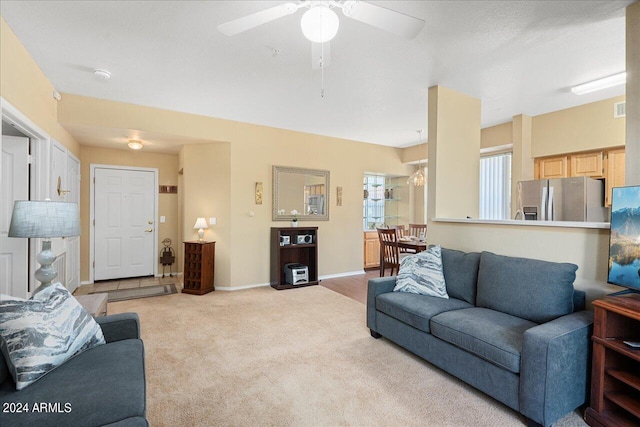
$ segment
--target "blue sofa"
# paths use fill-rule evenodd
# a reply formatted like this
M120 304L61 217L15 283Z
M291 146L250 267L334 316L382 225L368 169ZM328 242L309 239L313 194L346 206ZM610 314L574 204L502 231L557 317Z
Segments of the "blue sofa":
M48 373L34 383L19 391L7 369L5 360L0 352L0 426L23 426L53 427L64 426L149 426L146 417L146 390L143 342L140 338L139 317L134 313L124 313L95 318L101 327L106 343L83 352Z
M587 401L590 365L590 339L592 332L593 312L585 310L585 293L573 288L577 265L503 256L488 252L468 253L442 248L443 271L449 299L394 291L396 277L375 278L368 282L367 309L367 325L375 339L383 336L517 411L525 417L527 424L549 426Z

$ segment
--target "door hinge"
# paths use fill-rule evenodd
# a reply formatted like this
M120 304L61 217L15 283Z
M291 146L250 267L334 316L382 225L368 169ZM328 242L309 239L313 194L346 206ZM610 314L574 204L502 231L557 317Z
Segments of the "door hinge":
M95 185L96 180L95 182L95 177L93 177L93 182Z
M93 261L92 266L93 264L93 268L95 268L95 261Z
M33 155L28 155L27 158L27 163L29 164L33 164L34 162L34 160Z
M93 219L93 224L95 227L95 219Z

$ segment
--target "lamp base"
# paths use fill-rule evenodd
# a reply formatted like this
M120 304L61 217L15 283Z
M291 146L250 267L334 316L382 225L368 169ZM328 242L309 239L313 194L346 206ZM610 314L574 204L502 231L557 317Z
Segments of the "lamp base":
M42 283L34 292L34 293L50 285L53 280L57 277L57 272L52 264L57 258L55 254L51 250L51 240L42 240L42 251L37 256L37 260L41 266L35 273L35 278Z
M197 241L202 242L205 240L203 239L204 233L204 229L200 228L198 231L199 240Z

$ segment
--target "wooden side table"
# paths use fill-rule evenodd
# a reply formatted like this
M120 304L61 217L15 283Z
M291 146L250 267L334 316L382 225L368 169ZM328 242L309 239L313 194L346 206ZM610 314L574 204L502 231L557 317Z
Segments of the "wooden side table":
M197 295L201 295L215 290L214 283L215 243L216 242L202 242L196 241L194 242L184 242L185 248L184 257L183 288L182 292Z
M108 293L95 293L97 294L81 295L75 296L75 297L83 308L91 315L95 317L105 316L107 313L107 309Z

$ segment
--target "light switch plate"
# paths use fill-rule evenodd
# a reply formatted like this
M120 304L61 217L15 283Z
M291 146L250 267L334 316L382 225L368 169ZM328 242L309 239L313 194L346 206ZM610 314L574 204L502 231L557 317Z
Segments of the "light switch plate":
M166 217L164 216L160 216L160 223L165 223L166 221Z
M216 217L210 217L209 220L209 225L216 225L217 221Z

